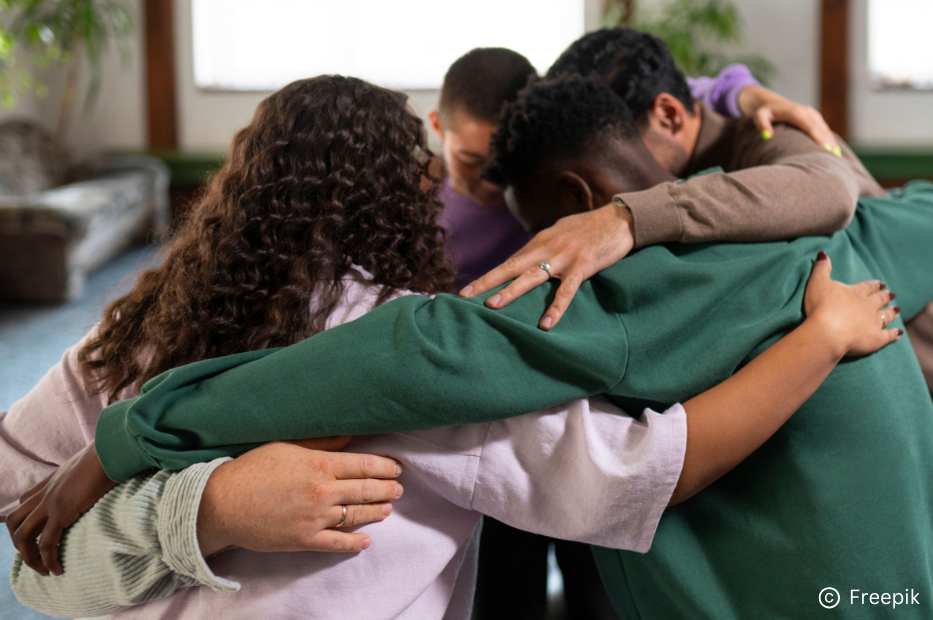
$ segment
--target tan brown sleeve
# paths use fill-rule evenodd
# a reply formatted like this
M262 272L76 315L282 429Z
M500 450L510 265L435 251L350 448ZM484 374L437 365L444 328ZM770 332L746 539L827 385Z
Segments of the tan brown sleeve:
M765 241L831 233L846 227L851 220L862 188L860 176L847 157L837 157L815 143L803 133L793 128L778 125L771 140L764 141L757 134L746 136L736 142L735 172L714 173L679 182L662 184L648 190L618 195L633 213L635 247L667 242Z

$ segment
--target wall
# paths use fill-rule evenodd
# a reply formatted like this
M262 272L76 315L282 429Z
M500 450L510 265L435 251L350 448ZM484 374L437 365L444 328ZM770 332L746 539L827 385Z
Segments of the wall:
M114 48L102 60L102 86L95 105L88 114L84 114L84 96L89 80L86 64L82 72L75 114L69 134L69 143L77 156L104 150L145 148L146 139L146 118L145 85L142 44L139 36L133 42L132 57L124 64ZM0 110L0 120L27 118L53 131L57 123L61 94L64 82L64 69L56 68L44 73L36 72L37 76L50 87L50 95L42 101L31 95L22 97L13 108ZM130 0L139 31L142 27L141 0Z
M745 49L766 55L780 70L773 87L792 99L814 105L818 104L819 50L819 0L733 0L745 18ZM867 39L866 0L852 0L851 91L851 142L861 145L929 145L933 142L933 93L871 92L867 84L865 43ZM69 140L79 154L102 150L144 148L146 143L146 112L144 72L141 40L137 36L131 61L124 67L115 51L105 58L103 86L98 102L89 115L76 117ZM260 93L211 93L199 91L193 85L191 54L191 0L176 0L176 43L180 147L189 150L223 150L234 132L248 122L256 105L265 96ZM56 121L63 71L44 74L53 92L45 101L26 95L12 110L0 109L0 120L15 117L29 117L53 130ZM436 105L437 91L410 92L412 107L423 116ZM587 28L598 28L601 0L587 0ZM141 30L141 0L132 0ZM655 6L666 0L639 0L641 6Z
M922 146L929 149L933 141L933 92L909 91L872 91L869 87L867 64L867 0L849 0L852 4L850 20L850 107L851 141L862 146Z
M215 150L225 148L234 132L248 123L257 104L266 96L262 93L222 93L201 91L195 87L193 78L191 0L176 0L176 44L179 96L179 112L181 147L190 150ZM434 90L409 91L411 107L427 122L427 113L437 105L438 91ZM586 27L590 29L598 27L602 3L598 0L586 0ZM432 148L440 146L432 130L428 132ZM543 71L547 67L537 67Z

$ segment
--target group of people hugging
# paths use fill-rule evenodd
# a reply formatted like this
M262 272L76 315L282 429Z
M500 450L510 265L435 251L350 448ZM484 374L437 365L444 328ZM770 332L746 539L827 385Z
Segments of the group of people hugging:
M885 192L816 111L763 89L741 65L712 78L685 79L661 40L621 26L593 32L572 43L542 78L521 54L501 48L476 48L450 66L431 123L443 146L443 157L433 156L424 127L402 94L350 77L326 75L294 82L266 98L158 259L31 391L0 416L0 509L17 549L10 580L22 603L51 615L126 618L543 618L547 544L555 539L572 617L634 620L803 618L829 612L844 618L929 618L933 604L933 403L924 374L933 379L933 184L919 181Z

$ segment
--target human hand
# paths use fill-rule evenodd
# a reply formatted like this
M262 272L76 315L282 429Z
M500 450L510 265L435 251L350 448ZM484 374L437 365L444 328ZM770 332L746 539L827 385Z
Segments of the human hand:
M208 479L202 497L197 520L198 541L204 557L230 545L263 552L294 551L359 552L369 547L371 540L366 534L341 532L334 529L340 521L346 505L346 518L341 528L384 520L392 511L391 501L402 496L402 485L392 479L401 474L401 465L392 459L371 455L319 451L315 440L265 444L217 468Z
M517 298L553 277L562 280L552 304L539 321L539 327L544 330L551 330L564 314L582 282L625 257L634 247L632 215L627 208L613 202L598 209L561 218L551 227L540 232L525 246L505 262L460 291L461 297L473 297L486 292L510 280L515 280L484 303L488 308L501 309ZM550 275L537 266L546 261L550 268Z
M819 111L811 106L796 103L762 87L748 86L739 93L738 105L743 115L753 118L756 126L764 139L769 139L774 133L773 123L786 123L799 128L827 150L841 157L841 149L833 133Z
M885 289L885 284L877 280L864 281L853 285L847 285L830 279L832 261L821 251L812 270L804 298L804 308L807 320L817 322L838 346L839 357L867 355L900 338L903 333L901 329L885 329L900 313L900 307L886 307L897 295Z
M72 524L117 484L108 478L97 456L92 442L59 467L56 471L20 498L21 506L7 517L7 527L15 546L22 556L25 564L43 576L62 574L62 567L58 555L58 546L63 530Z

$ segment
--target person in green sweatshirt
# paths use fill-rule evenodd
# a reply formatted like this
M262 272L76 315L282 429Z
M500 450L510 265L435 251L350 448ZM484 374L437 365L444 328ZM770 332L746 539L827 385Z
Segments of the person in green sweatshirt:
M481 305L484 299L406 297L387 304L354 321L289 347L204 361L167 372L146 384L140 397L111 405L99 418L96 448L110 478L121 481L151 467L175 469L223 455L236 455L271 439L409 430L510 417L598 392L629 411L681 401L720 383L801 322L803 293L813 257L821 250L832 257L837 278L853 282L880 276L896 291L904 318L917 313L933 298L933 273L913 267L933 261L933 185L918 182L885 198L861 198L850 227L833 235L759 244L668 244L644 248L583 284L559 325L545 333L536 324L557 288L551 283L537 288L497 312ZM876 354L842 363L789 423L750 458L698 496L666 512L648 555L596 550L603 577L617 607L634 618L722 618L801 617L817 607L822 589L833 586L845 594L838 610L846 617L926 617L922 604L895 609L858 603L849 590L897 593L913 590L923 602L933 597L932 532L933 507L925 492L933 478L933 407L910 343L904 338ZM649 155L623 102L599 83L571 77L536 85L511 106L495 149L494 173L520 217L547 219L605 204L615 194L640 190L674 178ZM566 172L576 176L577 192L560 191Z

